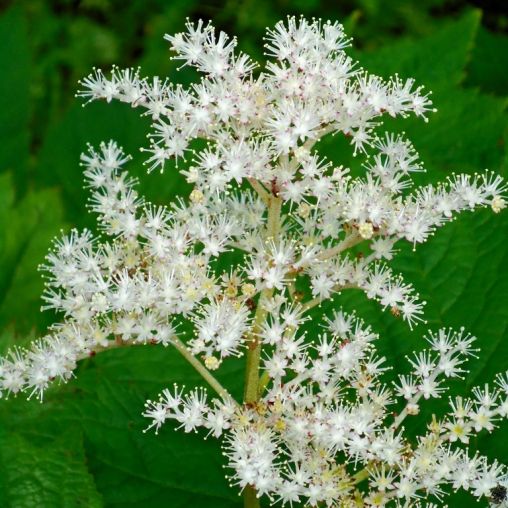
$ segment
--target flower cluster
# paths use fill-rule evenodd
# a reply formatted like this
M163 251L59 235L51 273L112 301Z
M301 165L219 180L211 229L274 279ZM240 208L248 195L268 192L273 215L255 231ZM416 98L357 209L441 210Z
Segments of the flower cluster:
M410 284L388 266L399 241L419 245L460 212L488 206L497 213L505 207L506 184L496 174L454 175L437 186L414 187L411 173L424 171L413 145L401 135L379 132L382 115L423 117L433 111L429 93L398 76L385 80L361 69L345 52L349 43L340 24L291 18L267 32L266 53L271 58L262 72L246 55L235 53L236 40L201 22L187 24L187 32L166 37L179 60L204 74L200 82L187 88L157 78L141 78L138 70L114 68L109 76L97 69L83 81L80 96L88 100L119 100L140 108L153 119L149 145L146 149L148 170L163 169L168 160L187 160L181 172L194 188L187 199L180 198L166 208L145 203L135 190L135 181L121 168L130 158L112 141L82 156L86 181L91 190L90 209L97 214L101 235L74 231L56 243L43 268L47 275L45 307L59 310L64 318L28 350L13 350L0 361L0 393L42 394L53 379L69 380L78 360L103 349L136 344L158 343L175 347L201 374L218 396L211 399L205 389L165 389L156 401L147 401L144 414L156 432L169 420L188 433L202 428L222 441L232 484L286 506L436 506L450 490L464 489L499 506L505 502L508 486L505 467L467 449L472 434L493 429L508 413L508 376L500 375L492 387L475 388L472 398L452 398L449 411L442 419L432 418L416 441L405 434L403 421L418 414L423 400L443 396L446 379L464 376L466 359L476 355L473 337L463 330L442 329L426 335L430 348L408 359L408 370L393 385L383 380L388 360L376 354L377 333L355 315L338 310L328 314L319 311L320 303L347 289L357 288L412 327L423 321L423 302ZM349 137L355 154L364 158L362 176L321 157L315 143L329 134ZM245 397L237 402L211 373L229 358L246 354ZM232 260L226 268L218 262L226 251ZM200 150L191 149L193 139L205 140ZM366 255L354 255L358 244Z
M469 433L492 429L499 417L506 417L508 409L508 384L505 376L497 379L498 390L474 389L472 400L459 398L451 402L451 410L444 420L429 422L425 433L414 447L404 436L401 424L407 416L418 414L420 398L438 397L444 389L441 378L458 377L463 371L461 364L476 351L471 347L474 339L463 331L455 332L442 330L427 337L431 347L408 362L414 371L410 376L400 376L400 382L391 388L383 384L380 377L384 369L385 358L376 358L373 345L378 336L358 318L336 311L324 324L325 332L313 343L304 343L293 337L280 338L271 357L263 363L270 379L270 389L254 404L235 407L230 400L220 401L216 399L209 406L202 388L189 393L164 391L157 402L148 402L145 414L157 430L166 420L175 420L188 432L204 427L215 436L225 435L225 450L230 464L235 470L234 480L242 489L251 484L273 501L292 504L305 500L313 507L320 502L328 506L351 503L358 497L358 484L368 478L369 490L364 500L368 506L384 506L390 503L415 503L419 498L434 496L441 501L447 486L469 490L477 497L488 496L504 477L504 470L495 460L491 465L480 455L469 456L465 450L451 447L458 439L467 444ZM395 418L390 408L399 405L403 399L402 410ZM344 464L337 463L337 456L343 457Z

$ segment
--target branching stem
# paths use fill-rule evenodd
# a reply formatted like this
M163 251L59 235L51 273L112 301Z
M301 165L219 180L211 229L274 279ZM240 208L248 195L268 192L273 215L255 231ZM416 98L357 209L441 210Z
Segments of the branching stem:
M356 230L344 238L344 240L335 246L325 250L321 252L316 256L318 260L322 261L333 257L361 242L364 240Z
M253 178L248 178L248 180L253 189L256 191L260 198L267 206L269 205L270 195L269 193L259 181Z
M265 303L273 296L274 288L265 288L261 293L258 303L251 332L249 337L246 364L244 396L244 403L250 404L255 403L259 400L260 392L260 384L259 373L262 345L259 339L259 333L267 312ZM282 202L281 198L276 196L270 195L268 201L268 215L266 235L266 240L277 242L280 229L280 218ZM244 504L244 508L259 508L260 504L255 490L252 486L248 486L243 490Z
M200 361L191 353L183 342L178 337L174 337L171 342L180 353L194 368L203 378L214 391L224 400L234 400L230 394Z

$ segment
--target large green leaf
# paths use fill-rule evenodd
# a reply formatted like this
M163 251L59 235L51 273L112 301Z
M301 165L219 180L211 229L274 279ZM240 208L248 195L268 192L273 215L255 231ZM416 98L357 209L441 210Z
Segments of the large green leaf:
M30 52L28 46L28 36L26 22L19 9L12 8L0 16L0 67L1 71L0 90L0 171L11 170L15 171L17 181L22 182L28 160L29 150L29 131L28 127L30 116L29 88L30 84Z
M56 192L49 190L27 192L20 202L15 202L13 184L10 174L5 173L0 176L0 329L8 325L20 333L26 333L33 327L41 331L53 320L49 313L41 314L40 310L43 281L37 270L38 264L42 263L51 243L52 237L57 235L63 225L62 210L59 197Z
M81 434L79 430L70 428L60 435L49 439L35 427L29 439L14 430L0 429L0 505L4 507L19 508L49 507L54 508L99 508L103 506L101 497L95 487L93 478L87 470Z
M418 84L432 85L434 89L443 86L447 87L459 84L464 76L464 70L474 43L481 16L480 11L472 10L463 15L456 21L448 23L427 37L419 39L407 38L388 44L377 50L354 54L360 59L361 65L370 72L379 74L384 77L398 73L403 78L414 77Z
M146 170L142 163L147 157L139 152L140 147L147 146L146 137L149 126L148 118L140 118L141 110L135 110L124 104L92 103L84 108L77 100L76 103L59 122L50 128L39 155L39 162L37 166L37 179L41 184L58 185L61 189L68 216L72 223L80 227L86 226L95 229L95 217L85 212L89 192L84 187L82 169L79 164L80 154L87 151L87 143L91 143L97 150L100 142L115 139L125 151L133 156L134 160L126 166L131 175L140 177L140 193L156 203L168 203L173 196L188 185L170 163L163 174L157 172L147 177Z
M508 67L506 64L506 56L508 53L508 36L501 33L493 33L489 31L484 27L480 27L476 42L468 69L468 74L466 82L468 85L477 86L483 91L503 96L508 96Z
M14 400L4 403L0 411L0 418L9 429L21 429L33 439L33 429L42 434L57 435L65 433L69 429L81 429L85 437L89 467L106 506L127 508L205 506L212 508L232 508L239 505L235 491L229 488L224 477L223 460L218 442L214 439L204 440L204 433L187 435L166 425L157 436L151 431L143 433L148 421L141 416L146 399L155 397L160 390L176 382L190 387L201 384L200 378L174 349L157 346L142 346L103 354L81 364L76 380L63 387L56 387L48 392L43 406L34 401ZM220 378L228 386L241 386L241 365L228 365ZM39 504L40 507L52 508L52 504Z
M505 150L503 136L506 125L506 100L485 95L470 89L450 89L437 92L434 97L438 111L431 116L428 125L420 121L412 120L402 125L408 136L414 143L429 173L424 179L433 181L443 178L452 172L469 172L482 171L486 168L499 171Z

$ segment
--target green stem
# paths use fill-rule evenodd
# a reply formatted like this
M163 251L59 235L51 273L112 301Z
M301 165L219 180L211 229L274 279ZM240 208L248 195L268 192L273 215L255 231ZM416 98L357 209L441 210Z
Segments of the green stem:
M248 348L246 362L244 398L244 403L254 403L258 401L259 397L259 373L260 359L262 346L258 336L259 331L267 313L264 304L273 294L273 289L265 289L261 294L255 315Z
M265 302L271 298L274 292L273 288L266 288L261 293L254 318L248 349L246 363L244 403L254 403L258 401L259 397L259 372L260 358L262 346L259 340L258 335L267 313L265 306ZM281 198L270 196L269 203L266 236L266 240L276 241L280 230L280 214L282 202Z
M264 203L265 203L268 207L270 199L270 195L269 193L259 181L254 179L255 178L248 178L248 180L253 189L255 190Z
M178 337L174 337L171 342L175 347L203 378L208 384L223 400L234 400L232 396L229 393L201 362L188 350L186 346Z
M318 260L322 261L330 258L335 256L359 243L361 243L364 239L355 231L344 238L344 240L335 246L325 250L321 252L316 256Z
M244 398L244 403L249 404L255 403L259 400L260 394L260 388L259 371L262 345L259 339L259 333L267 313L264 303L272 297L274 290L273 288L266 288L261 293L255 314L249 341L246 362ZM271 240L276 242L280 231L280 217L282 202L280 197L270 196L268 202L269 203L266 236L266 240ZM260 508L260 502L255 489L253 486L249 485L243 490L244 504L244 508Z
M276 242L280 231L280 217L282 204L282 200L280 197L270 196L268 213L267 228L267 239L271 239Z
M245 508L260 508L260 502L255 489L251 486L247 485L243 491L244 505Z
M352 478L353 478L353 484L357 484L360 483L365 480L369 477L369 473L367 468L365 468L355 474Z
M323 301L323 298L317 297L304 303L301 308L303 314L318 305ZM337 285L332 288L331 292L335 293L344 290L344 289L357 288L358 286L354 284L345 284L341 285Z

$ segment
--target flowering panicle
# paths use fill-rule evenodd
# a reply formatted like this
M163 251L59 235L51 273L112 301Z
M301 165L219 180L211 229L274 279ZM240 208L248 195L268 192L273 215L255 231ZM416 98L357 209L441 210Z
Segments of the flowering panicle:
M47 277L44 306L61 312L62 322L51 327L48 335L26 350L14 349L0 360L0 394L25 392L41 397L52 380L68 381L79 360L100 350L128 345L159 343L175 347L198 371L218 396L211 398L203 387L164 389L157 400L147 401L144 413L157 433L170 420L187 433L201 429L222 441L232 484L282 505L436 507L448 492L461 488L500 507L505 502L508 485L505 467L467 449L472 434L495 428L508 414L508 374L499 375L493 387L475 388L471 397L452 397L447 415L427 421L418 439L407 436L403 421L419 414L424 400L444 395L446 378L464 377L466 360L477 354L473 338L463 329L430 331L427 337L429 348L408 358L409 373L400 373L395 383L385 382L388 360L376 353L377 333L355 315L337 309L324 315L319 304L355 287L412 327L424 320L422 302L412 285L388 266L400 243L421 244L460 212L488 206L497 214L505 207L506 183L495 174L453 175L437 186L414 187L412 175L425 170L411 142L401 135L380 132L383 115L427 117L434 110L428 92L397 75L387 80L366 72L344 52L350 43L340 24L291 18L268 31L265 46L269 61L262 71L244 54L235 52L236 40L215 31L211 24L188 22L186 32L167 37L176 59L202 73L203 79L187 88L160 78L141 78L139 70L114 68L108 77L98 69L81 82L79 96L89 100L119 100L143 109L153 122L146 162L149 170L163 169L167 160L188 159L181 172L194 189L165 208L143 201L123 166L130 158L112 141L82 156L86 183L91 192L90 209L97 214L101 235L75 231L56 242L43 267ZM321 156L316 143L326 135L348 136L355 154L364 159L359 177ZM246 355L245 398L237 402L212 374L225 360ZM196 138L203 140L202 149L190 149ZM234 261L221 265L224 252Z

